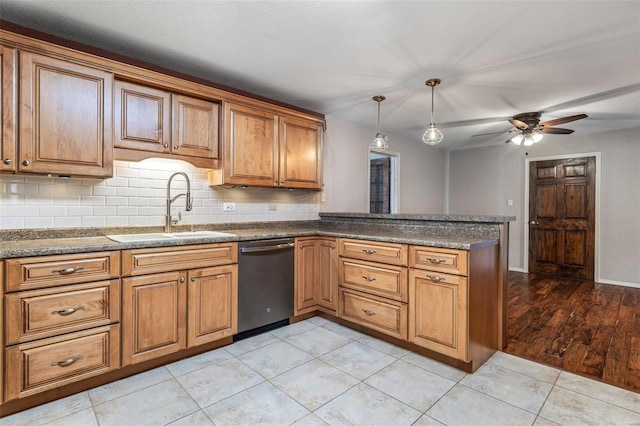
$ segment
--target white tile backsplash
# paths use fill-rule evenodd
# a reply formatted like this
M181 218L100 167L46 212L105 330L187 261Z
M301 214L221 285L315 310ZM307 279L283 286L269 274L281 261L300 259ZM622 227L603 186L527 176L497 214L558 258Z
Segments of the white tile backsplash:
M0 175L0 229L85 227L100 226L163 226L167 182L172 173L183 170L190 177L193 196L193 211L184 212L184 198L177 199L172 206L172 214L182 211L182 224L194 224L297 220L317 220L321 205L319 192L299 190L293 191L268 188L212 188L208 186L206 169L200 169L179 160L151 159L138 162L114 161L114 177L105 180L91 179L67 179L39 176ZM172 196L187 189L182 176L176 176L172 182ZM226 202L236 203L236 211L223 211L221 205Z

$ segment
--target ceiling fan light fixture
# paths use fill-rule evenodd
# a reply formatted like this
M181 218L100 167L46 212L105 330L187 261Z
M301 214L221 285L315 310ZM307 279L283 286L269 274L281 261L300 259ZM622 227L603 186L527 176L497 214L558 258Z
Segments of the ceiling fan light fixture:
M511 142L515 144L516 145L521 145L523 141L524 137L522 134L517 134L511 138Z
M533 132L531 136L533 140L534 144L539 142L543 139L544 135L542 133L535 131L537 132Z
M378 103L377 110L377 116L376 135L372 142L370 143L369 148L379 150L388 150L389 146L386 135L380 132L379 128L380 122L380 103L386 99L386 96L378 95L371 98Z
M442 132L438 129L433 119L434 103L434 87L440 84L441 80L436 78L431 78L424 83L432 88L431 97L431 118L428 130L423 134L422 141L426 144L431 145L435 145L439 143L443 140L443 136Z

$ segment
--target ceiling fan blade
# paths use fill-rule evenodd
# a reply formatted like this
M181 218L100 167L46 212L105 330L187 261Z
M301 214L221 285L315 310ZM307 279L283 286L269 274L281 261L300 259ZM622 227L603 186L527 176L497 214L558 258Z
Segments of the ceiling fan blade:
M515 119L514 120L513 118L508 120L512 125L521 130L524 130L529 128L529 125L526 123L522 121Z
M510 140L512 139L508 139L505 143L507 144L513 141Z
M495 132L479 134L471 135L472 137L481 136L485 136L501 134L506 133L511 131L509 130L504 130L506 131Z
M543 133L550 134L570 134L574 132L574 130L567 129L561 128L547 127L545 127L539 130Z
M578 115L571 116L555 119L540 123L539 126L546 127L551 127L560 124L562 124L582 119L589 117L585 114L580 114Z

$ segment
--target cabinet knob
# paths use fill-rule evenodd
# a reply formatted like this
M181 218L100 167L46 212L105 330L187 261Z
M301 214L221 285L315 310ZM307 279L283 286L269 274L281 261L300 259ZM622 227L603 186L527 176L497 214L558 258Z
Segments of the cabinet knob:
M536 221L533 220L529 222L531 223L529 224L533 225L537 225L540 224Z
M24 160L22 163L23 166L28 166L30 165L30 161L28 160Z
M185 278L184 277L180 277L179 281L182 283L185 282Z
M180 147L178 145L174 145L173 148L175 150L176 150Z
M5 165L10 165L12 162L12 160L8 158L3 161Z
M166 142L163 146L165 148L169 148L169 146Z
M191 279L192 282L195 282L197 278L194 276L192 276Z

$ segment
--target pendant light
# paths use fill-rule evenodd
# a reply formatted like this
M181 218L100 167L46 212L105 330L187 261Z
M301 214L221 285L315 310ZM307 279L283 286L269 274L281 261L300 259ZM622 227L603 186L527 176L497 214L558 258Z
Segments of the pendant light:
M380 132L379 128L380 120L380 103L386 99L386 96L378 95L371 98L378 103L377 112L377 116L376 135L375 137L369 146L372 149L382 150L386 150L390 147L387 140L387 136Z
M439 143L443 140L443 134L436 126L433 119L434 101L434 87L440 84L441 80L436 78L426 80L426 85L431 87L432 91L431 101L431 119L429 127L422 137L422 141L426 144L431 145L435 145Z

